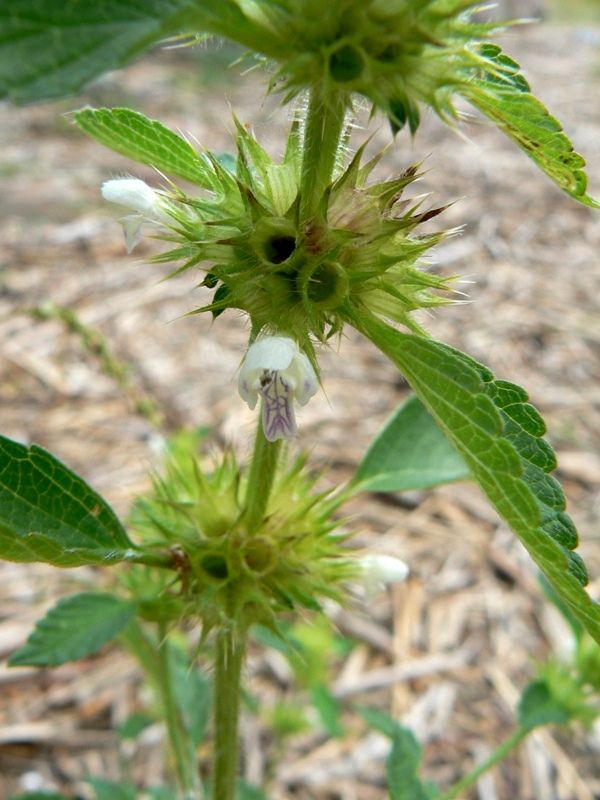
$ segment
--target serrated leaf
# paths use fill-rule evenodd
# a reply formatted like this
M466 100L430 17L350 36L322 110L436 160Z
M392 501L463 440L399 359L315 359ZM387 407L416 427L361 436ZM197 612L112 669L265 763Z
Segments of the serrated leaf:
M74 121L86 133L107 147L133 160L150 166L162 172L180 177L208 189L215 188L216 180L210 161L197 151L183 138L156 120L150 119L138 112L125 108L85 108L74 113Z
M228 37L249 49L259 51L264 40L264 32L240 8L235 0L106 0L98 3L82 0L11 0L0 4L0 98L6 97L19 104L57 98L73 94L107 71L118 68L165 38L180 35L214 34Z
M35 445L28 447L0 435L0 557L7 560L24 562L41 561L64 567L72 567L87 564L114 563L135 556L136 552L122 525L106 501L83 480L45 450Z
M524 690L519 701L517 713L519 726L524 729L530 730L536 727L551 724L563 724L569 721L571 715L558 700L554 698L547 684L543 681L538 680L529 684Z
M61 600L38 622L25 644L10 657L9 666L57 666L66 662L80 659L97 652L101 647L116 636L134 617L136 609L134 604L105 593L80 593Z
M559 187L576 200L590 207L600 208L600 203L586 193L587 179L584 169L586 163L583 157L575 151L571 142L564 132L560 123L531 92L518 64L504 54L497 45L485 44L479 48L481 75L469 81L460 91L471 103L494 122L504 133L521 147L525 152Z
M582 589L587 581L586 569L580 556L571 550L577 543L575 527L565 511L565 500L561 487L545 470L554 468L555 460L549 445L538 438L540 427L537 417L529 411L508 416L505 407L526 401L526 394L512 384L495 380L490 371L467 356L443 344L410 334L401 333L373 317L365 315L348 320L378 346L400 369L442 429L463 457L471 472L498 512L518 536L536 563L590 634L600 643L600 606Z
M185 28L182 12L194 5L188 0L106 0L100 3L82 0L11 0L0 4L0 96L21 104L73 94L96 77L120 66L158 41Z
M413 396L396 411L384 425L371 444L359 466L355 478L362 490L381 492L403 491L433 487L437 485L470 478L470 473L463 459L449 442L429 412L417 397Z

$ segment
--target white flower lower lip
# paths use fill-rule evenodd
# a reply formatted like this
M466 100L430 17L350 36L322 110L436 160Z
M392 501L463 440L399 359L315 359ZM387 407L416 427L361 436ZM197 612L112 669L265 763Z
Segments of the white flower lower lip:
M292 393L289 385L277 371L265 371L261 379L261 386L260 393L263 399L262 412L263 429L267 440L274 441L280 438L290 439L295 435L297 428L294 414Z
M294 410L294 399L303 405L314 395L318 387L318 380L312 365L293 339L283 336L265 336L260 338L250 346L241 369L238 383L240 394L252 410L260 396L262 400L262 422L265 436L268 441L292 438L297 431Z

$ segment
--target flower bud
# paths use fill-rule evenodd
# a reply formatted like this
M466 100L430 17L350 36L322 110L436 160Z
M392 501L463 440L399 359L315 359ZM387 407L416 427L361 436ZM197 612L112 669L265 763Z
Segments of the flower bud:
M144 215L153 218L159 216L161 210L160 205L160 198L157 192L142 180L135 178L124 178L110 180L103 183L101 191L104 199L118 204Z
M384 554L369 554L361 559L360 566L361 566L363 583L367 594L373 594L383 590L387 586L391 584L402 582L408 577L409 572L409 568L407 564L398 558Z
M134 178L112 179L103 183L101 191L104 199L118 204L136 212L122 219L127 253L130 253L138 243L141 237L142 227L146 221L158 222L164 215L159 194L151 187L140 179Z

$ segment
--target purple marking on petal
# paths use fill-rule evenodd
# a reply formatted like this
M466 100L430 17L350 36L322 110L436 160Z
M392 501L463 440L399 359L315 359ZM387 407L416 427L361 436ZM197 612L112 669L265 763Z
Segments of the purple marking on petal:
M263 430L267 440L273 442L280 438L291 439L296 431L296 425L293 406L292 394L290 387L276 370L269 374L270 380L266 380L267 373L263 373L262 385L260 391L263 398L262 413Z
M301 405L305 405L308 401L315 393L315 382L307 378L303 379L303 389L301 397L299 401Z

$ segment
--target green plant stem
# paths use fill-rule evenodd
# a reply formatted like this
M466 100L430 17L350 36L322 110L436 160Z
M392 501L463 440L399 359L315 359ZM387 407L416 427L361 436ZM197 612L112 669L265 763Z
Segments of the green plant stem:
M330 95L324 98L320 87L313 87L310 93L305 122L305 130L300 191L300 224L305 224L313 218L324 192L331 181L340 147L340 141L343 131L346 108L345 95L341 93Z
M179 786L186 800L195 800L201 798L201 793L197 768L194 755L175 695L175 688L171 669L170 656L170 649L167 638L167 630L165 624L159 624L158 660L159 675L165 718Z
M245 517L247 530L251 534L258 528L263 520L276 472L278 458L281 447L281 441L269 442L265 437L261 421L259 420L256 435L253 455L250 467L246 492L246 500Z
M470 787L486 772L504 759L510 751L521 743L531 731L528 729L518 728L499 745L481 764L476 767L459 781L445 793L440 796L437 800L453 800Z
M225 623L217 635L217 649L215 669L215 703L214 707L215 739L213 778L213 800L234 800L237 770L238 726L241 672L245 648L245 635L233 626L229 627ZM342 134L345 114L345 103L342 95L333 95L325 101L317 88L312 89L306 119L301 181L301 201L300 216L301 224L306 224L315 217L320 201L332 178ZM281 441L269 442L265 437L261 421L259 420L246 490L245 517L247 535L251 537L263 522L276 473Z
M159 625L159 640L157 645L149 638L138 624L131 624L122 635L125 644L136 657L161 704L165 720L169 742L175 765L179 794L185 800L202 800L203 792L193 750L177 704L169 654L170 649L166 637L166 630L163 625Z
M325 99L319 87L314 86L311 91L306 115L300 191L300 222L305 225L314 217L323 194L331 181L340 146L346 110L346 99L343 93L331 94ZM250 534L257 529L263 520L275 474L281 442L270 442L265 439L261 421L259 422L248 480L245 513L247 529Z
M235 794L238 756L238 721L239 717L241 673L245 650L245 635L238 630L223 626L219 632L217 638L214 691L215 695L214 711L215 731L213 778L213 800L234 800Z

